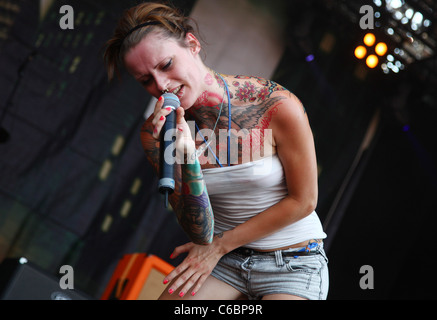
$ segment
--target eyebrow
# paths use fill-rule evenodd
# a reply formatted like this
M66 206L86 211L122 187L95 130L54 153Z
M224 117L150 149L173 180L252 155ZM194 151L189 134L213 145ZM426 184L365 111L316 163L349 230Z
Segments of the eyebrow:
M136 78L137 81L139 81L146 77L147 77L151 76L147 74L143 74Z
M162 65L163 61L165 61L170 57L166 57L160 61L153 69L154 70L158 68L161 63ZM147 77L151 75L149 74L142 74L136 79L137 81L143 79L145 77ZM171 57L170 58L171 60Z

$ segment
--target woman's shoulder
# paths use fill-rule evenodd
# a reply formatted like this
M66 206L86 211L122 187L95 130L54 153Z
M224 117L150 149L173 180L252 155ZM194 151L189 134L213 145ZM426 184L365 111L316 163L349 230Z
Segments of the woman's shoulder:
M231 85L234 89L234 100L243 105L261 106L263 110L265 110L266 114L277 114L279 118L286 118L291 115L299 117L301 113L305 114L306 112L305 108L299 98L291 91L282 85L272 80L254 76L246 76L236 75L238 76L233 76L227 81L231 80Z
M271 98L276 97L290 98L294 96L288 89L274 81L256 76L250 76L236 75L234 76L226 76L226 79L229 83L231 98L239 102L245 103L258 104L262 103Z

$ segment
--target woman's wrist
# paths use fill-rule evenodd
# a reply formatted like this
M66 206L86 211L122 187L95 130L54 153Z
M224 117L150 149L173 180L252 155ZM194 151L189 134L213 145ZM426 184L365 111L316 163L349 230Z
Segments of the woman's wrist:
M182 164L195 164L197 159L196 150L194 146L184 149L183 162Z
M177 146L176 151L176 159L178 164L195 164L196 160L196 150L194 142L193 143L189 143L182 146Z
M215 245L217 245L219 252L223 255L227 254L235 248L229 248L227 236L229 236L228 232L221 232L214 235L214 241Z

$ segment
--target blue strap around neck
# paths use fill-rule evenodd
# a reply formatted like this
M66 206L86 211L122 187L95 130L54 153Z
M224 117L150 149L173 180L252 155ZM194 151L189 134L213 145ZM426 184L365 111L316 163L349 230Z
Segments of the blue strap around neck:
M218 74L219 76L222 80L225 86L227 94L228 100L228 126L227 147L227 161L229 167L230 165L230 140L231 130L230 132L231 126L231 104L230 93L226 82L220 74ZM224 167L223 166L214 152L208 144L208 149L211 151L214 156L217 162L220 166L220 167ZM205 143L207 143L206 139L202 135L198 126L196 122L196 127L199 133L203 139Z
M226 82L221 75L219 75L225 85L228 98L228 128L227 147L227 161L229 167L230 165L230 146L231 128L231 104L230 93Z

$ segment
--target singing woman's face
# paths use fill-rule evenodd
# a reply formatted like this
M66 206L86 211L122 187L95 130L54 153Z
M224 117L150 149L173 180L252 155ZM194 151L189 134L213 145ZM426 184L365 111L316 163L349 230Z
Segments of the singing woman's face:
M193 34L188 33L185 40L186 46L184 46L176 39L163 37L159 32L151 32L137 45L129 50L124 57L124 63L127 70L150 94L157 98L166 90L177 95L181 102L181 105L185 110L192 106L201 93L201 89L203 65L199 56L200 48L200 44Z

